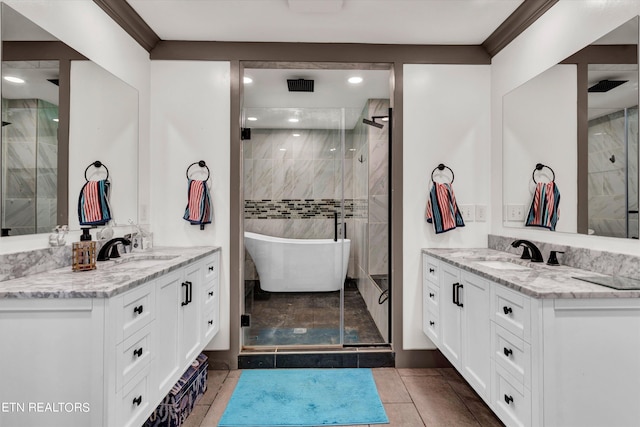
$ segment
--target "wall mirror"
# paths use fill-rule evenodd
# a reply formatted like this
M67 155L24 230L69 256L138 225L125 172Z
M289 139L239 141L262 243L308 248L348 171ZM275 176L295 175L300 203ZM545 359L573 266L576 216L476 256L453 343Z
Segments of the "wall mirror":
M554 181L560 194L559 215L555 231L611 237L638 238L638 33L638 16L634 18L505 95L503 99L503 226L508 227L523 227L532 205L536 182ZM537 164L548 166L536 169Z
M0 179L0 217L3 237L50 232L57 225L69 225L71 230L79 229L77 210L78 196L85 181L85 169L97 159L108 167L111 186L112 225L127 224L129 219L137 221L138 131L138 94L136 90L76 51L7 5L2 3L1 13L2 45L2 125L0 159L1 168ZM97 180L105 177L104 171L91 167L87 171L88 180Z

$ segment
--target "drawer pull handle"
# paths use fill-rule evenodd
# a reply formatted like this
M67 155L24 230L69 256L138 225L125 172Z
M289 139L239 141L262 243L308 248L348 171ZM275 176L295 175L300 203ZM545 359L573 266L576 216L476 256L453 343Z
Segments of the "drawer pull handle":
M208 323L208 325L213 325L213 320L209 320Z
M431 268L429 268L429 272L432 273L436 272L435 271L435 269Z
M141 347L133 351L134 355L137 357L141 357L143 352L143 348Z
M505 315L507 315L513 312L513 311L511 307L503 306L503 311Z
M512 355L513 353L512 349L509 349L505 347L504 346L503 351L505 356L508 357Z
M133 404L139 407L142 402L142 397L141 395L133 399Z
M433 321L431 321L429 322L430 326L434 326L435 324L435 322Z
M134 313L139 315L140 314L143 312L143 305L139 305L139 306L134 307Z
M215 294L213 293L215 292L212 291L208 292L209 297L210 296L213 296Z
M209 266L208 269L210 271L214 271L214 267L213 266Z
M504 394L504 399L507 404L511 404L513 401L514 400L512 396Z
M432 298L434 298L435 294L433 293L429 293L429 297Z

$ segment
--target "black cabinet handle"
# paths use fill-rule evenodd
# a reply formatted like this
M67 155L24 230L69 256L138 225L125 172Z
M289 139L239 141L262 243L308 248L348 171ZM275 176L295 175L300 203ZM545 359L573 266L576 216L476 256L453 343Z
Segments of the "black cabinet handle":
M134 307L134 313L139 315L140 314L143 312L143 305L139 305L139 306Z
M210 271L214 271L214 267L213 266L209 266L208 269Z
M186 282L188 285L188 299L187 303L191 303L192 301L193 292L192 285L193 285L192 282L188 281Z
M189 296L189 289L188 282L183 282L181 285L181 287L185 288L185 294L184 299L181 303L181 306L186 306L189 302L188 300Z
M513 398L512 396L505 394L504 397L505 402L508 404L512 403L514 399Z
M452 284L452 300L453 304L458 305L459 305L459 303L457 299L458 297L457 289L459 285L457 282Z
M512 349L509 349L505 347L504 346L503 351L505 356L508 357L512 355L513 353Z
M431 268L429 268L429 272L432 273L436 272L435 271L435 269Z
M434 298L435 294L433 293L429 293L429 297L432 298Z
M133 404L139 407L142 402L142 397L141 395L133 399Z
M513 312L513 311L511 307L503 306L503 311L505 315L507 315Z
M213 320L209 320L208 323L208 325L213 325Z
M143 352L143 348L141 347L133 351L134 355L137 357L141 357L141 356Z
M460 302L460 289L463 289L463 285L461 284L459 284L456 291L457 291L457 304L459 307L463 307L464 305L464 304Z
M431 321L429 322L430 326L434 326L435 324L435 322L433 321Z
M215 294L213 293L215 292L212 291L208 292L209 297L210 296L213 296Z

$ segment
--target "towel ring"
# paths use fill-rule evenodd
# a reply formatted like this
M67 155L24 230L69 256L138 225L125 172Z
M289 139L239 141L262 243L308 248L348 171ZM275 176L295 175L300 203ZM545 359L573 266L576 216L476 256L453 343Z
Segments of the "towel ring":
M186 176L188 180L192 178L189 177L189 170L192 166L197 165L202 168L206 168L207 172L207 178L203 181L207 181L210 177L210 170L206 164L204 160L200 160L200 161L192 163L187 169L186 174Z
M108 180L109 176L109 172L107 167L100 161L96 161L92 163L85 169L84 175L86 181L89 182L89 180L87 176L87 173L90 167L92 166L96 168L104 167L107 173L105 180Z
M435 168L433 170L431 174L431 181L434 182L435 182L433 178L434 178L434 174L436 170L440 170L441 171L448 168L452 175L452 178L450 183L451 185L454 181L455 177L453 170L449 167L441 163Z
M553 169L546 165L539 163L537 163L533 172L532 175L533 182L536 184L538 183L535 178L536 171L539 171L545 168L549 169L552 173L552 182L555 181L555 173L553 170Z

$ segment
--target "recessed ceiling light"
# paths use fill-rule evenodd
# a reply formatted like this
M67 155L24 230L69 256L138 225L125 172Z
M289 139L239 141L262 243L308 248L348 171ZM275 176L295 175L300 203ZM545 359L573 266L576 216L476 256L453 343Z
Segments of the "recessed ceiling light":
M383 121L388 122L389 118L388 117L384 117L380 119Z
M59 122L59 119L57 118L51 119L55 122Z
M330 151L332 152L336 151L336 148L331 148Z
M247 117L247 120L250 121L256 121L259 120L255 117Z
M283 151L283 152L288 150L285 149L287 148L280 148L279 151Z
M299 133L295 133L291 135L294 137L298 137L301 135Z
M10 82L20 84L25 83L25 80L22 79L17 77L11 76L5 76L4 79Z
M292 123L296 123L299 122L299 119L295 118L291 118L287 120Z
M350 148L349 151L355 152L357 150L354 148Z
M357 84L362 83L363 79L364 78L357 76L353 76L355 77L350 77L348 80L349 83L353 84Z
M247 76L244 76L243 78L243 82L244 84L248 84L253 82L253 79Z

